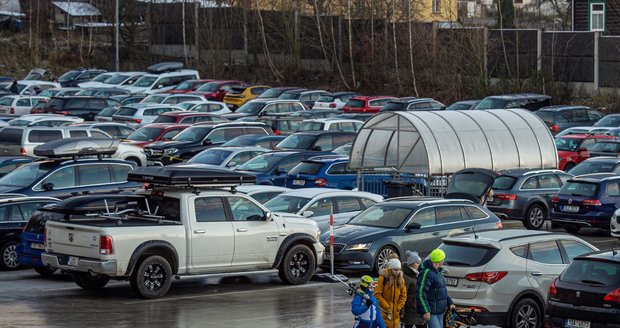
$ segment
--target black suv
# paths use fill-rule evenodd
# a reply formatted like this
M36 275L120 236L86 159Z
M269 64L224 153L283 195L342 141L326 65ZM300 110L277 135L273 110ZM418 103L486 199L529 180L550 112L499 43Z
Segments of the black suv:
M172 141L162 141L151 144L144 149L147 156L148 165L165 165L183 162L194 156L196 154L208 148L220 145L241 135L269 135L273 134L271 128L265 124L249 122L235 122L215 124L211 122L200 123L195 124L177 135Z
M610 251L597 252L577 257L567 267L560 276L551 283L548 293L547 306L544 326L549 328L580 327L597 327L620 328L620 254L615 250Z
M509 94L488 96L478 103L474 109L480 110L495 109L501 109L520 108L534 111L546 106L551 106L551 97L546 95L531 93L522 93L520 94Z
M79 69L77 70L72 70L65 73L58 78L58 81L61 85L61 87L77 87L79 83L90 81L97 76L108 71L99 69Z
M20 240L20 236L30 217L37 209L49 204L56 203L58 199L47 197L13 197L0 198L0 252L2 256L0 258L0 268L6 270L10 270L18 268L20 264L17 258L17 247Z
M105 108L115 106L120 106L119 102L112 99L101 97L75 96L71 96L69 97L52 97L50 101L48 101L42 111L44 113L59 114L63 115L76 116L82 118L86 121L94 121L95 116L102 110Z
M581 106L554 105L541 108L534 113L541 118L549 128L554 135L566 129L573 127L580 127L591 126L601 119L604 115L589 107Z

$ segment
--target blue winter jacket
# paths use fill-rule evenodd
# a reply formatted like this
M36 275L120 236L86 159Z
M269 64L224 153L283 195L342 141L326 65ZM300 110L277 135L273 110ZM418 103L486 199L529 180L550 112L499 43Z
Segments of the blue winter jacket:
M454 303L448 295L444 277L442 273L436 270L429 259L426 259L420 266L419 270L417 290L416 294L417 308L418 313L424 314L428 312L432 314L443 314L449 306Z
M370 307L366 305L363 298L363 294L356 293L352 301L352 312L355 317L355 321L354 328L387 328L381 314L377 299L376 299L372 293L367 294L370 298L373 304Z

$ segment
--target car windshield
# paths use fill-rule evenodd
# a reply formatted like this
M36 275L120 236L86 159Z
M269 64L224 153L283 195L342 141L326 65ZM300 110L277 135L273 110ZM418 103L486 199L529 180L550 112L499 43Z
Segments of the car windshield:
M576 196L580 196L591 197L596 195L598 188L598 183L583 182L569 181L561 187L558 193L559 195Z
M218 149L208 149L196 155L187 161L193 163L197 163L215 165L221 165L225 159L229 157L232 151L228 150Z
M574 152L578 150L581 144L584 139L570 138L559 138L555 140L556 147L558 151L565 151Z
M239 113L250 114L254 115L258 114L261 109L265 107L265 103L263 102L250 102L243 105L236 110L235 113Z
M119 74L115 75L106 80L105 83L108 84L118 85L131 77L128 75Z
M289 136L280 142L275 148L282 149L299 149L301 150L310 149L312 145L316 139L316 135L304 135L294 134Z
M619 127L620 125L620 115L609 115L604 117L595 123L594 126L602 126L615 127Z
M412 209L406 208L402 208L391 206L386 206L381 204L377 204L365 210L350 220L347 224L354 225L366 226L395 229L402 225L404 221L410 216Z
M21 119L14 119L10 121L9 120L8 125L13 126L28 126L32 121Z
M533 113L543 120L545 123L550 124L554 124L555 122L555 113L554 111L540 110Z
M508 103L508 100L499 99L495 98L485 98L474 108L479 110L490 109L502 109L506 107Z
M240 136L233 139L223 144L222 147L232 147L247 146L251 146L255 145L256 141L255 138L251 137L244 136Z
M47 89L38 94L38 96L43 97L51 97L59 93L60 91L61 90Z
M157 79L157 77L155 76L144 76L139 79L132 85L135 87L142 87L146 88L152 86Z
M346 155L348 156L350 154L352 146L352 144L348 143L350 144L346 144L333 150L332 152L337 154Z
M221 84L220 83L210 82L208 83L206 83L197 89L197 91L210 92L214 92L218 91L221 86Z
M380 110L383 111L402 111L407 110L407 104L400 102L389 102Z
M94 78L92 81L97 82L104 82L111 78L114 74L109 74L109 73L107 74L101 74Z
M457 102L457 103L452 104L445 109L447 110L468 110L473 106L470 104Z
M192 107L196 106L196 104L195 103L191 103L186 102L182 103L176 104L176 106L182 108L184 110L188 110Z
M334 101L335 100L335 96L331 95L322 95L315 101L318 102L323 102L330 103Z
M291 175L305 174L306 175L315 175L320 172L324 165L323 163L313 162L302 162L290 170L288 174Z
M78 96L93 96L100 90L94 89L86 89L81 91L76 94Z
M514 185L517 180L515 177L507 176L501 176L497 178L496 178L493 184L492 189L497 190L510 190Z
M24 84L17 83L17 89L19 94L21 94L24 89L28 87L28 85L24 85Z
M82 72L79 71L70 71L60 76L58 79L59 82L67 82L72 80L78 75Z
M20 167L12 171L6 175L0 178L0 185L12 186L17 187L26 187L31 185L57 165L52 162L42 162L36 163L27 164Z
M263 154L265 155L260 155L241 165L236 168L240 171L261 172L266 172L272 170L274 167L283 157L279 155L271 154Z
M142 100L141 103L162 103L167 96L168 98L168 95L150 95Z
M175 123L177 119L176 118L176 117L168 115L160 115L152 122L155 123Z
M278 88L272 88L274 89L269 89L265 91L260 95L256 98L276 98L280 95L282 94L282 90L276 89Z
M620 286L620 264L609 261L605 261L596 259L576 259L566 268L559 278L560 281L569 283L590 285L612 287Z
M114 107L110 107L102 110L97 114L97 116L108 117L110 117L114 115L119 109L120 108Z
M266 208L273 212L297 213L311 200L308 198L294 196L279 195L274 198L263 204Z
M137 141L152 141L160 135L163 129L159 128L147 127L142 127L135 131L130 134L127 138L128 140Z
M594 162L590 162L586 161L579 164L570 170L568 173L575 176L586 174L599 173L604 173L613 172L617 164L616 163Z
M299 99L301 95L300 93L290 92L283 92L278 98L278 99L293 100L297 100Z
M297 131L322 131L324 128L325 123L315 122L300 122L302 123L298 126Z
M188 141L195 142L203 140L206 136L212 129L212 127L190 127L185 130L174 137L173 140L178 141Z
M197 83L193 82L184 82L178 85L178 86L173 89L175 90L179 90L183 91L192 89L192 87Z

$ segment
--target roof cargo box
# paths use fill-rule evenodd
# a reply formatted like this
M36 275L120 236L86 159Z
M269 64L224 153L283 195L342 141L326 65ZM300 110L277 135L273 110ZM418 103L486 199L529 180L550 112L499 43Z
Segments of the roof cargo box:
M85 137L81 138L59 139L45 143L34 148L34 155L38 156L54 158L84 156L89 156L112 155L118 150L119 140L111 139L98 139Z
M132 181L146 183L153 185L176 186L183 187L198 187L202 186L213 187L232 187L244 184L254 184L256 181L256 177L252 175L221 169L211 169L188 167L142 167L132 170L128 175L128 181Z
M147 68L148 72L154 74L158 74L168 72L177 71L183 69L183 63L181 62L163 62L156 64L152 65Z

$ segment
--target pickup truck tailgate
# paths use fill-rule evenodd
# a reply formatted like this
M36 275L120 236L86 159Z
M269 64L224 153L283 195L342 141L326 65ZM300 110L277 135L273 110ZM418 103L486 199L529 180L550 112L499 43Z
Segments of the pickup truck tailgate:
M76 225L66 224L58 225L52 221L48 221L46 227L46 232L47 252L63 254L88 258L99 258L99 242L100 236L98 227L90 227L82 225Z

